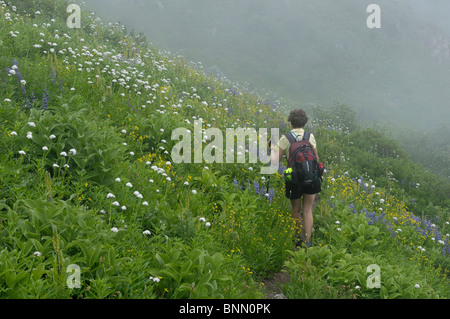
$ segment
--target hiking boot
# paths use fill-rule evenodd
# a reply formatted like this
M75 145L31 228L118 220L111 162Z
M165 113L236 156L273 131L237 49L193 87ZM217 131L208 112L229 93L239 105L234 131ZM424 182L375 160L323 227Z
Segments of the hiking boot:
M304 243L304 237L300 235L295 235L295 237L294 237L296 241L295 247L301 247Z
M306 253L309 247L310 248L312 245L310 241L309 242L305 242L300 240L296 244L296 248L298 249L303 248Z

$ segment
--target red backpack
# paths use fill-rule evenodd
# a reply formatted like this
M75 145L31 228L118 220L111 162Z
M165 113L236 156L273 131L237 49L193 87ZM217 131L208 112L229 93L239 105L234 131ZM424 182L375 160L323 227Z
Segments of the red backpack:
M319 179L319 165L313 148L309 140L310 136L310 132L305 132L301 141L292 135L295 134L291 132L285 135L290 142L288 166L292 169L292 183L304 186L312 184L314 180Z

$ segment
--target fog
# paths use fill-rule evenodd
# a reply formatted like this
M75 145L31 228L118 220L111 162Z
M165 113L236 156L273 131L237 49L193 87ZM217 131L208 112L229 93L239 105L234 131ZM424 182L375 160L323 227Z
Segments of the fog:
M449 20L450 12L450 1L446 0L402 0L407 3L408 3L423 20L435 25L444 31L450 36L450 18Z
M449 94L445 89L449 87L449 40L447 34L443 35L444 27L450 33L449 24L444 17L450 6L447 2L439 0L417 0L377 1L381 9L381 29L369 29L365 23L369 15L366 10L371 1L340 0L299 1L241 0L86 0L87 7L113 21L119 21L137 32L143 32L156 47L183 55L188 59L202 62L205 67L215 71L237 82L247 82L254 87L267 90L284 99L292 106L316 103L327 105L337 102L348 104L356 109L364 120L378 120L402 125L408 123L415 124L443 122L442 112L449 116ZM383 113L389 111L389 116Z
M367 7L375 1L355 0L178 0L84 0L85 7L97 13L105 21L119 22L127 26L128 31L143 32L153 45L196 62L201 62L206 70L226 77L233 82L246 83L251 87L270 94L274 99L282 98L288 108L303 107L318 104L326 107L338 103L347 104L355 110L363 123L377 122L382 126L399 129L398 132L429 131L436 146L449 150L448 135L448 120L450 116L450 41L450 2L446 0L379 0L375 3L381 8L380 28L369 28L367 22L371 12L367 13Z

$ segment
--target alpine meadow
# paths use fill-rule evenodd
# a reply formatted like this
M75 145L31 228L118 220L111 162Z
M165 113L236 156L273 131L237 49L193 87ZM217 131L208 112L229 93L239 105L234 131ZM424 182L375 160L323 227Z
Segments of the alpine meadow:
M314 229L310 249L296 248L294 235L298 227L291 215L291 203L285 198L284 159L275 174L262 174L268 161L250 160L256 151L250 142L235 143L231 154L243 160L184 162L171 158L178 141L172 132L186 133L184 156L195 160L197 154L228 154L226 146L211 147L213 129L227 137L227 132L244 128L256 132L253 140L264 153L274 128L281 136L292 129L286 119L291 107L282 99L254 88L207 72L204 66L153 45L142 32L130 31L120 23L107 22L81 5L81 24L68 26L75 7L68 10L69 2L61 0L0 1L0 299L266 299L273 292L267 283L280 272L287 278L278 291L287 299L448 299L450 295L450 179L417 163L393 136L374 126L363 125L354 109L344 103L304 105L310 117L306 129L314 134L325 170L321 190L314 207Z

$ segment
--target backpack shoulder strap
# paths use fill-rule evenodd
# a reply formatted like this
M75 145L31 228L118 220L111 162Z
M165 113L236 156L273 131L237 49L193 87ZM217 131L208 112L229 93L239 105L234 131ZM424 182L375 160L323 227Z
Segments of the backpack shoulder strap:
M303 140L305 140L309 141L311 133L310 135L310 132L305 132L303 138Z
M286 133L288 134L285 134L286 138L289 140L290 144L291 144L297 141L295 137L290 133Z

